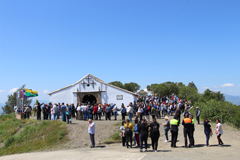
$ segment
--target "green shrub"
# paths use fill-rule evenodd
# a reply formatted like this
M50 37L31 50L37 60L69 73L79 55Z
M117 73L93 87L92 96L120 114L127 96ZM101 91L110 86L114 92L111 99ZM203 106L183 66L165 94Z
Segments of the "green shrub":
M13 136L9 136L4 142L5 147L8 147L9 146L15 141L15 137Z

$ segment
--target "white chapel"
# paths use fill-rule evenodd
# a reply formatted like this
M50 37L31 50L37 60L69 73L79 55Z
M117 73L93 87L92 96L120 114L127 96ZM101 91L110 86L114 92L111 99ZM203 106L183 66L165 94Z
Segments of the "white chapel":
M77 104L90 102L91 104L95 103L99 104L99 103L103 104L105 103L109 104L111 103L116 104L118 108L120 108L122 103L124 103L125 107L131 102L137 101L137 94L121 88L112 85L104 82L96 77L90 74L88 74L75 83L71 85L49 93L50 97L50 101L54 104L55 103L60 103L64 102L65 104L68 103L74 103L75 107Z

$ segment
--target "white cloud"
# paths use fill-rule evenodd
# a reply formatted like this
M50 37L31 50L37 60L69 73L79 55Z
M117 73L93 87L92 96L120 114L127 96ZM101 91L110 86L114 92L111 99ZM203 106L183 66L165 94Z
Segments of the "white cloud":
M223 85L220 86L223 87L233 87L235 85L231 83L227 83Z
M6 91L7 90L0 90L0 93L2 93Z
M51 93L47 90L44 90L43 93L46 94Z
M12 93L16 92L18 88L14 88L12 89L7 93L13 94Z
M218 88L218 86L213 86L213 88Z

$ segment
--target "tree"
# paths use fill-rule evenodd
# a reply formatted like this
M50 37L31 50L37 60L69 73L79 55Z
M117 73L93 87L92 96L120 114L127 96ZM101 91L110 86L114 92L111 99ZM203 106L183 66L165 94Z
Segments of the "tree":
M169 91L168 95L174 94L178 94L179 93L179 89L177 84L173 82L167 81L169 82L165 82L165 83L168 87L169 88L168 91L169 89L168 93Z
M180 90L182 86L186 86L181 82L177 82L179 83L176 83L179 89Z
M215 92L211 91L210 89L206 89L202 95L200 96L199 101L200 102L206 102L212 99L215 99L217 101L225 101L225 99L224 95L219 92L221 91Z
M169 91L169 90L166 84L164 83L160 83L162 84L153 84L151 85L151 89L154 94L156 94L161 97L165 95L168 95Z
M147 90L150 91L151 91L151 85L147 85Z
M123 86L122 82L118 81L114 81L109 83L110 84L120 88L123 88Z
M191 82L189 82L188 87L190 87L196 89L198 91L197 87L196 86L193 81Z
M131 82L129 83L125 83L123 86L123 88L129 91L134 92L135 92L140 89L140 87L137 83Z
M187 101L191 101L192 106L197 100L198 102L199 95L196 88L188 86L184 86L186 85L182 86L179 92L179 98L187 100Z
M14 112L14 107L17 103L17 92L18 90L19 91L25 88L25 85L24 85L18 89L17 90L17 91L13 93L14 94L8 95L8 100L9 101L5 102L5 106L3 107L2 108L4 114L8 114ZM23 104L30 104L32 101L32 99L28 100L27 98L23 98Z
M142 96L146 96L148 93L143 90L141 90L137 93Z

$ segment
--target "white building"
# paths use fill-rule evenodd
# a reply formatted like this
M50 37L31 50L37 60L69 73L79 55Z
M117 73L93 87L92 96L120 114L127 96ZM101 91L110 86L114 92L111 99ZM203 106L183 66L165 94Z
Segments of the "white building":
M122 103L126 106L131 102L137 101L137 94L121 88L106 83L90 74L87 74L86 76L81 79L77 82L71 85L55 91L49 93L50 97L50 101L53 103L60 103L64 102L65 104L68 103L74 103L75 106L80 103L84 103L88 102L93 103L99 103L103 104L105 103L109 104L111 103L116 104L119 109Z

